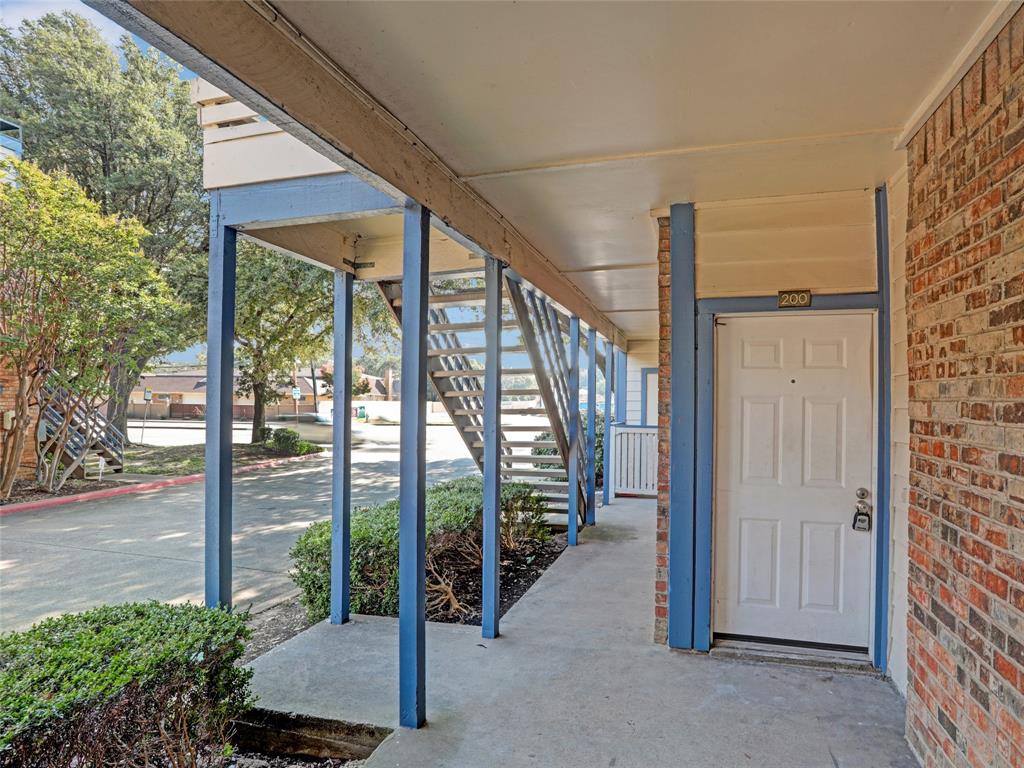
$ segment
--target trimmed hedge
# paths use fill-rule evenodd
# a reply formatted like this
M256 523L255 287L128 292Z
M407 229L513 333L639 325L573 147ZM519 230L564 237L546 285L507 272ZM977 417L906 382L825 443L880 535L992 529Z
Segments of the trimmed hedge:
M428 585L428 613L452 615L459 610L457 596L448 593L458 571L465 569L479 569L482 559L482 480L478 477L468 477L436 484L426 490L426 522ZM353 612L374 615L396 615L398 611L398 546L399 502L395 499L382 504L354 509L351 520L351 608ZM329 615L331 522L326 520L311 524L289 552L294 564L291 576L301 591L300 599L311 621L321 621ZM502 483L502 544L507 549L514 549L526 540L545 541L551 536L542 520L548 505L528 484Z
M302 456L314 453L318 453L323 450L320 446L302 439L297 431L285 427L272 430L270 444L273 451L285 456Z
M229 751L228 734L230 720L253 705L248 686L252 672L236 666L250 632L245 625L247 616L191 605L173 605L153 602L107 606L45 620L26 631L0 636L0 766L44 766L48 767L166 765L178 768L201 765Z

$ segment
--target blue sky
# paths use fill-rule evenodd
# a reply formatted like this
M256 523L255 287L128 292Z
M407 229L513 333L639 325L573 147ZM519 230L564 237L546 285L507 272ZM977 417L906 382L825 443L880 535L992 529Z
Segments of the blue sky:
M124 30L101 14L76 0L1 0L0 5L0 18L5 26L15 28L24 20L36 19L48 13L58 13L68 9L90 20L98 27L105 38L113 44L117 43Z
M7 27L16 29L25 20L34 20L48 13L59 13L63 11L71 11L91 21L100 31L103 37L112 45L116 47L126 30L93 9L78 0L0 0L0 21ZM138 35L130 34L136 44L145 49L152 47ZM180 79L187 80L194 78L195 74L184 68Z

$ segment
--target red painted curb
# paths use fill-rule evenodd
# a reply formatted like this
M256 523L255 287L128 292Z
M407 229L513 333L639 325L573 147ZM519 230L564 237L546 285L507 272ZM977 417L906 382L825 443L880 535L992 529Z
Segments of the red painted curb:
M31 511L81 502L104 499L113 497L199 482L206 476L201 473L136 484L129 484L119 487L99 490L70 495L0 506L0 517L19 512ZM234 468L232 475L242 474L261 469L293 463L323 456L324 452L302 456L274 459Z

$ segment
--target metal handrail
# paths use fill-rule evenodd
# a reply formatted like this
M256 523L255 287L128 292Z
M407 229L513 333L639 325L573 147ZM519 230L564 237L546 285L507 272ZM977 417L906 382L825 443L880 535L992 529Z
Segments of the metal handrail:
M81 404L75 403L68 412L68 408L72 399L68 391L47 381L43 383L42 391L48 402L41 412L48 437L56 432L64 422L66 414L70 413L69 425L71 428L63 449L76 459L80 458L97 444L119 464L123 465L125 439L123 433L107 420L105 416L97 410L84 408Z

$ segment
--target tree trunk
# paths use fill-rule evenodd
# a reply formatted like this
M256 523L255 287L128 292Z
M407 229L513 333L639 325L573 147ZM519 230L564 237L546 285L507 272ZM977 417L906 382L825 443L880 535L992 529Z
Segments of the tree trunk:
M125 446L129 444L127 423L131 392L138 383L140 376L139 371L143 370L148 362L148 358L142 358L134 370L123 364L118 364L110 372L111 395L106 405L106 417L109 423L119 430L124 437Z
M35 377L20 376L15 399L15 418L14 429L5 434L3 457L3 463L0 467L0 500L9 498L24 454L27 436L34 423L30 407L32 391L37 386Z
M253 413L251 443L256 444L261 443L262 431L266 424L266 399L265 386L256 384L253 388Z

